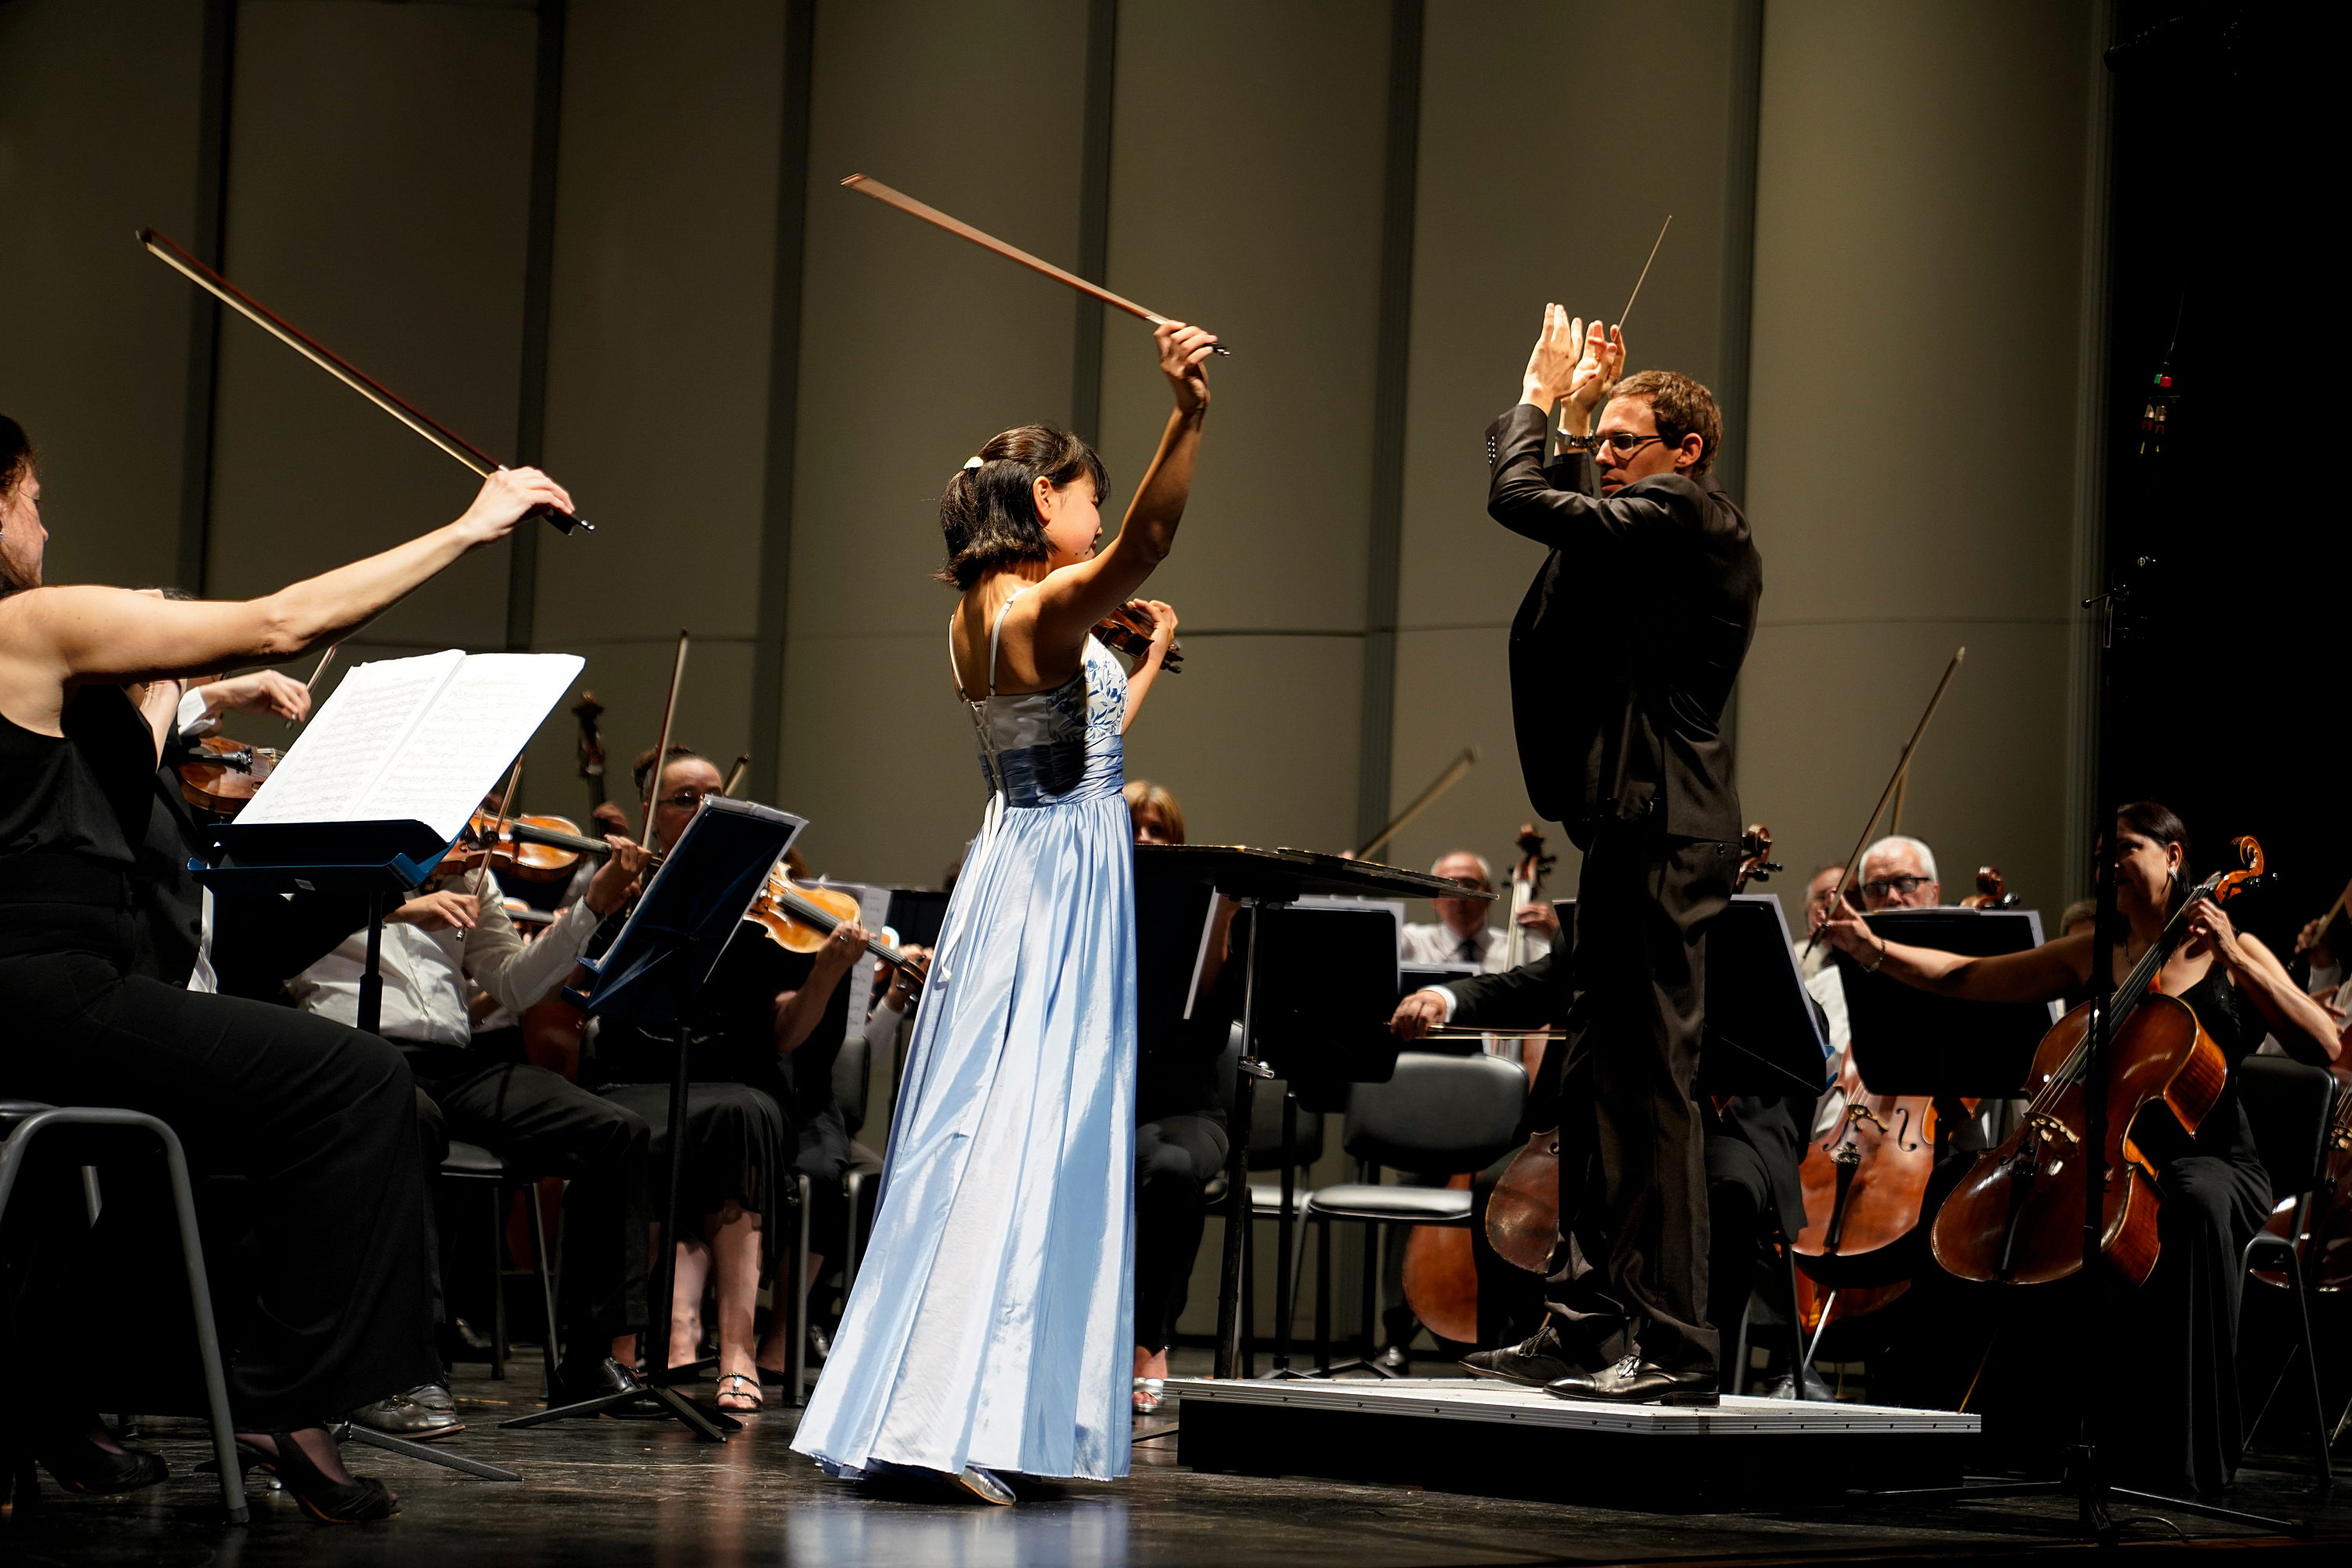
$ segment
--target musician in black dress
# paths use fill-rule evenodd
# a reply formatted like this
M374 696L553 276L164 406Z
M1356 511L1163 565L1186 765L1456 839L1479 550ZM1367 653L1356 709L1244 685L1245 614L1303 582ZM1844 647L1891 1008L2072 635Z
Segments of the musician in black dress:
M317 1517L355 1521L388 1517L397 1501L379 1482L351 1479L326 1428L330 1417L436 1376L413 1077L397 1051L378 1037L285 1008L173 986L136 969L143 905L137 855L152 824L160 733L124 689L137 682L293 657L354 630L469 552L504 537L535 504L571 505L565 491L533 469L496 472L459 520L386 552L248 602L184 602L105 586L43 587L40 487L21 427L0 417L0 1003L10 1021L0 1045L0 1096L139 1109L172 1125L198 1171L243 1173L260 1188L263 1210L249 1310L233 1310L229 1397L247 1445ZM15 1351L10 1361L30 1383L15 1435L84 1489L125 1489L162 1479L160 1460L121 1453L92 1415L88 1362ZM152 1408L133 1388L113 1408Z
M763 1343L754 1338L758 1289L774 1271L789 1204L783 1185L797 1170L829 1199L812 1226L813 1248L839 1247L839 1184L849 1144L830 1083L846 1017L835 1004L844 979L865 952L866 931L854 921L839 926L814 958L785 952L757 926L746 923L721 952L685 1026L690 1068L685 1173L677 1211L688 1219L679 1237L667 1366L698 1360L704 1337L701 1308L707 1288L716 1307L719 1355L717 1402L727 1412L748 1415L763 1407L762 1373L781 1375L784 1349L776 1328ZM649 1124L656 1211L660 1214L670 1165L668 1109L678 1032L621 1023L600 1026L582 1078ZM664 854L673 847L706 796L722 792L717 767L680 744L670 748L657 778L650 752L637 760L637 786L651 801L656 846ZM609 919L600 939L615 936L626 912Z
M2186 938L2162 963L2157 989L2189 1006L2230 1063L2232 1078L2185 1150L2164 1160L2158 1170L2160 1257L2129 1310L2117 1360L2131 1374L2110 1384L2121 1404L2109 1409L2104 1427L2124 1477L2159 1492L2210 1492L2229 1484L2243 1449L2235 1355L2243 1246L2268 1219L2273 1196L2237 1091L2236 1067L2270 1034L2300 1060L2328 1066L2340 1048L2335 1025L2258 939L2236 930L2222 909L2201 898L2187 911ZM2087 928L2025 952L1975 958L1885 942L1846 912L1820 925L1822 934L1868 969L1939 994L1997 1002L2078 1002L2088 991L2097 933ZM2114 950L2118 982L2150 951L2195 888L2186 829L2177 816L2158 803L2139 802L2120 808L2115 837L2118 913L2126 926Z
M1550 550L1514 620L1509 644L1515 729L1530 800L1540 816L1560 821L1584 855L1564 981L1576 991L1556 1087L1564 1112L1560 1184L1561 1241L1548 1286L1546 1329L1516 1350L1486 1352L1489 1373L1545 1384L1560 1397L1641 1402L1715 1400L1719 1338L1706 1310L1709 1237L1703 1110L1694 1096L1702 1030L1706 922L1727 904L1738 862L1740 818L1720 721L1755 627L1761 567L1744 517L1708 472L1720 444L1721 417L1707 389L1674 373L1645 372L1612 385L1622 363L1622 339L1573 321L1555 304L1526 368L1522 401L1488 428L1491 516ZM1557 405L1570 445L1560 461L1545 466L1546 427Z

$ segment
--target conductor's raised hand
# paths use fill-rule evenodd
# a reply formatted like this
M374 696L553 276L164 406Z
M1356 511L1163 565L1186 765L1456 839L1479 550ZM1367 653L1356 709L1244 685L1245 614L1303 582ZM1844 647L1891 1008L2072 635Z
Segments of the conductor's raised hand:
M507 536L518 522L538 506L553 506L568 512L573 510L569 492L536 468L496 469L485 478L475 500L455 525L471 547L478 547Z
M1570 377L1567 398L1587 418L1599 408L1621 375L1625 353L1621 329L1610 328L1604 333L1603 323L1596 319L1583 331L1580 355Z
M1160 370L1171 382L1179 412L1188 415L1200 413L1207 407L1210 396L1204 362L1211 356L1219 339L1202 328L1169 321L1155 328L1154 335Z
M1585 331L1581 320L1570 317L1562 306L1555 303L1546 306L1543 323L1523 375L1522 400L1548 412L1566 396L1573 383Z

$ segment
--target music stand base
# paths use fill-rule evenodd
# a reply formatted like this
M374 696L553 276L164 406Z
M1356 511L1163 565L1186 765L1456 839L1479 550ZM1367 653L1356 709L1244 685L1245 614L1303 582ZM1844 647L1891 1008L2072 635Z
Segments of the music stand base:
M591 1399L510 1418L499 1424L502 1428L526 1428L562 1419L597 1416L613 1408L648 1398L705 1442L725 1443L727 1432L741 1430L741 1423L725 1413L707 1409L667 1384L651 1384L636 1379L635 1386L599 1395Z
M440 1450L426 1445L381 1433L355 1423L347 1426L338 1441L355 1442L488 1480L519 1482L523 1479L520 1473L454 1452Z
M2123 1502L2281 1533L2299 1540L2311 1539L2315 1531L2309 1521L2263 1515L2197 1500L2113 1486L2095 1490L2070 1478L2066 1479L1874 1491L1874 1499L1926 1503L1979 1501L2026 1498L2073 1498L2082 1505L2084 1529L2102 1545L2115 1545L2120 1532L2111 1513L2111 1504Z

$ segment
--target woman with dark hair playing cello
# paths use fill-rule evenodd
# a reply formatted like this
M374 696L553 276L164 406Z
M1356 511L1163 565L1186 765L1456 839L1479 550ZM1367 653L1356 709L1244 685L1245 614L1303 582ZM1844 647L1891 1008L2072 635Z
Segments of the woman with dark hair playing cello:
M2336 1028L2260 941L2237 930L2218 902L2201 893L2189 870L2188 832L2173 812L2151 801L2121 806L2114 834L2118 913L2126 929L2116 934L2117 985L2142 968L2152 973L2151 992L2186 1005L2227 1065L2230 1079L2186 1140L2156 1164L2158 1258L2126 1313L2126 1341L2117 1361L2135 1369L2105 1427L2132 1483L2175 1494L2214 1491L2230 1482L2243 1445L2235 1362L2242 1246L2268 1218L2273 1195L2235 1087L2235 1067L2271 1033L2297 1058L2326 1065L2338 1054ZM1943 995L1999 1002L2079 1001L2089 987L2097 932L2087 928L2024 952L1975 958L1884 942L1858 916L1840 911L1819 923L1818 932L1871 971ZM1950 1267L1945 1230L1969 1189L1966 1180L1939 1218L1937 1254ZM2118 1040L2133 1020L2118 988ZM2131 1171L2117 1171L2117 1182L2140 1181Z

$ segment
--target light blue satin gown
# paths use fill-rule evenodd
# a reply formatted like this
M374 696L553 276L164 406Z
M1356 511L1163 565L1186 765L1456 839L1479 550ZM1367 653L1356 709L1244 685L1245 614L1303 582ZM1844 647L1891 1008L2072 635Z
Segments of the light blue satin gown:
M1090 637L1077 675L1051 692L997 696L992 689L1003 609L991 631L988 698L969 707L992 795L950 902L920 1005L887 1148L879 1211L838 1334L792 1446L835 1468L866 1470L877 1460L953 1474L970 1465L1039 1477L1113 1479L1129 1472L1132 1331L1131 1239L1136 1005L1131 828L1121 793L1126 677L1114 655Z

